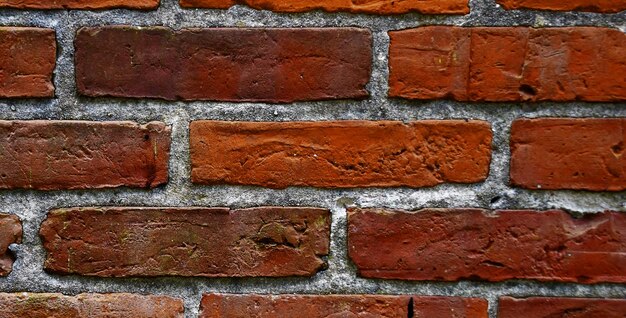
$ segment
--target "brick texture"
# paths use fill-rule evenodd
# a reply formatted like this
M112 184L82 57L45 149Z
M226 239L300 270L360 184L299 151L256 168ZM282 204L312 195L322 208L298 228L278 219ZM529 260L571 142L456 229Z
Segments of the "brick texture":
M617 212L607 212L576 219L561 211L514 211L452 210L431 209L414 212L368 209L349 209L348 236L349 256L357 267L361 276L375 278L419 280L454 281L465 279L500 281L511 279L531 279L543 281L590 283L605 282L626 283L626 214Z
M621 191L626 189L626 118L602 119L545 118L538 119L518 119L513 123L511 133L511 153L510 178L513 185L531 189L568 189L602 191Z
M280 103L285 102L334 99L365 98L369 95L364 87L370 79L372 40L369 30L352 28L270 29L219 28L211 29L189 29L177 31L161 27L138 28L126 26L84 28L79 30L75 41L76 53L76 77L78 92L88 96L107 96L180 100L246 101Z
M288 208L266 207L240 210L231 210L224 208L86 208L64 209L51 211L41 227L40 233L47 255L45 269L54 273L109 277L142 276L165 276L241 277L248 276L310 276L326 266L322 257L329 253L330 214L328 210L312 208Z
M159 0L91 0L87 1L73 0L57 0L53 1L35 0L0 0L0 8L33 9L84 9L88 10L122 8L147 10L156 9L159 5Z
M465 14L469 13L469 9L468 0L409 0L394 2L390 1L368 0L355 1L343 0L180 0L180 6L185 7L216 8L226 9L236 4L244 4L256 9L263 10L269 10L277 12L302 12L316 10L323 10L329 12L336 12L338 11L356 13L381 14L382 15L408 13L409 12L418 12L428 14Z
M0 277L8 275L12 270L12 266L14 261L14 257L8 249L9 245L15 243L21 243L22 237L22 228L21 223L17 216L0 213Z
M534 9L560 11L570 11L574 10L605 13L614 13L626 10L626 0L570 0L566 1L558 0L498 0L496 1L506 9Z
M400 296L370 295L263 295L205 294L202 299L200 317L205 318L219 317L224 318L235 318L254 317L258 318L291 317L323 318L328 317L342 317L367 318L371 317L392 318L420 317L447 318L487 318L487 303L484 299L451 297L422 297Z
M516 318L520 317L531 318L545 318L552 317L575 318L623 318L626 314L626 299L604 299L582 298L555 298L534 297L522 299L518 299L510 297L501 297L499 300L498 318Z
M365 187L387 187L400 186L417 187L432 186L446 182L469 183L482 181L487 177L489 170L492 134L488 123L480 121L422 121L407 123L384 121L289 122L284 123L200 121L192 122L190 128L190 146L192 169L192 182L202 184L230 184L253 185L275 188L284 188L290 186L308 186L330 188Z
M0 98L41 97L54 97L54 87L52 81L52 75L56 62L56 43L54 30L50 29L23 27L0 27Z
M154 122L144 125L128 122L45 121L0 121L0 189L27 189L48 190L106 188L122 186L152 188L165 183L168 176L168 163L170 140L170 129L162 123Z
M391 39L389 61L390 74L389 85L389 96L412 99L451 99L461 101L485 101L500 102L523 101L574 101L609 102L626 100L626 77L613 75L626 73L626 35L619 30L591 27L546 28L540 29L520 27L487 27L467 28L448 26L431 26L413 29L389 32Z
M17 294L0 293L0 313L3 318L103 318L123 317L144 318L183 318L184 309L182 300L163 296L145 296L133 294L82 294L75 296L66 296L58 294L15 293Z

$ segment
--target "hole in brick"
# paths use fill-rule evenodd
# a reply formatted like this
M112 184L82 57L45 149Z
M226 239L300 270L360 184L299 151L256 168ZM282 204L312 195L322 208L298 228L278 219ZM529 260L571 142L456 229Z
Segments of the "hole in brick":
M525 84L522 84L519 88L520 92L521 92L526 95L534 96L537 94L537 90L533 87L529 85Z
M147 134L145 134L143 138L145 139L143 140L147 140L145 141L149 140L150 136Z
M409 300L407 314L408 312L408 318L413 318L414 316L414 303L413 298L410 298Z
M618 155L624 152L625 146L623 141L622 141L617 144L611 147L612 152L616 155Z

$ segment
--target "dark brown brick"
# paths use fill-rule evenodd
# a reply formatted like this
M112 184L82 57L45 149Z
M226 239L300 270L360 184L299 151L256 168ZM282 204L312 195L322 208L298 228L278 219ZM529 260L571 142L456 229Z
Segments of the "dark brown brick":
M498 318L516 318L520 317L531 318L545 318L552 317L575 318L624 318L626 314L626 299L600 299L588 298L534 297L522 299L518 299L510 297L502 297L499 299L498 314Z
M391 42L389 57L390 80L389 96L413 99L451 99L461 101L573 101L610 102L626 100L626 77L613 75L626 73L626 35L620 30L592 27L543 28L539 29L522 27L483 27L469 28L449 26L429 26L413 29L389 32Z
M52 75L56 62L56 47L55 32L51 29L24 27L0 27L0 73L0 98L45 97L54 97L54 87L52 81Z
M537 119L519 119L514 122L511 131L511 161L510 176L512 184L529 189L557 190L562 189L601 191L619 191L626 190L626 118L595 119L591 118L541 118Z
M274 276L312 276L326 265L322 257L329 253L330 213L325 209L265 207L239 210L230 210L226 208L86 208L64 209L51 211L41 228L40 234L47 253L46 270L56 273L108 277L145 276L192 276L215 277Z
M122 317L145 318L183 318L184 309L182 300L163 296L145 296L134 294L82 294L75 296L66 296L59 294L14 293L16 294L0 293L0 314L2 318L103 318Z
M161 27L140 28L125 26L83 28L78 31L75 43L76 51L76 76L78 92L88 96L109 96L143 98L160 98L170 100L196 100L272 102L276 103L313 100L364 98L368 96L365 86L369 82L372 54L372 43L370 30L351 28L306 28L258 29L226 28L173 30Z
M12 266L15 259L14 257L8 249L9 245L16 243L21 243L22 237L22 227L18 216L0 213L0 276L7 276L12 270Z
M329 188L368 187L395 187L400 186L419 187L432 186L446 182L469 183L483 181L488 176L490 162L492 133L488 123L480 121L439 121L435 120L406 123L387 121L283 122L282 123L201 121L192 122L190 128L192 182L202 184L231 184L256 185L274 188L284 188L290 186L309 186Z
M424 297L373 295L267 295L245 294L240 295L230 294L205 294L202 299L200 317L206 318L213 317L229 318L242 317L270 318L277 317L305 317L309 318L346 317L365 318L369 317L394 318L419 317L444 318L487 318L487 303L484 299L451 297Z
M350 257L363 277L412 280L453 281L465 279L495 281L514 279L530 279L544 281L590 283L607 282L626 283L626 214L617 212L607 212L576 219L561 211L502 211L429 209L413 212L372 209L350 209L349 214L348 244Z
M0 121L0 189L27 189L48 190L106 188L122 186L152 188L167 182L170 139L170 129L162 123L154 122L144 125L128 122L45 121Z

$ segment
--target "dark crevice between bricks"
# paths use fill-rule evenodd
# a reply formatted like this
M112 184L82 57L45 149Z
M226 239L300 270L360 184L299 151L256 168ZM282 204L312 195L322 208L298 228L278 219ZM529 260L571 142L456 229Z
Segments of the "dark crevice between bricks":
M414 318L414 302L412 296L409 300L407 313L407 317L410 318Z

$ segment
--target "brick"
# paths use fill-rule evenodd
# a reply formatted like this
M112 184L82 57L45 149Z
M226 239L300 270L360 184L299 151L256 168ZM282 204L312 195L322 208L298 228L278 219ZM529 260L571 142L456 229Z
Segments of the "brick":
M428 209L412 212L377 209L350 209L348 216L348 239L349 255L363 277L406 280L455 281L466 279L491 281L495 282L511 279L530 279L542 281L588 283L609 282L622 283L626 281L626 214L617 212L606 212L575 219L563 211L489 211L474 209Z
M238 4L242 4L260 10L270 10L276 12L303 12L317 10L323 10L329 12L342 12L361 13L385 15L415 12L427 14L465 14L469 13L469 9L468 0L411 0L396 2L372 0L357 1L339 0L180 0L181 7L200 8L217 8L226 9Z
M86 10L109 9L120 8L146 10L150 10L157 9L159 5L159 0L92 0L88 1L72 0L57 0L53 1L33 0L0 0L0 8L31 9L82 9Z
M519 317L534 318L560 317L575 318L623 318L626 312L626 299L605 299L583 298L535 297L520 299L509 297L501 297L499 301L498 314L498 318L515 318Z
M56 61L56 45L55 32L51 29L24 27L0 27L0 73L0 98L15 98L34 97L38 98L54 96L54 86L52 82L52 76Z
M308 186L328 188L367 187L395 187L399 186L418 187L433 186L445 182L468 183L483 181L488 176L490 162L492 134L489 123L481 121L432 120L407 123L388 121L284 122L280 123L250 122L195 121L190 124L190 146L192 170L192 182L200 184L226 184L255 185L273 188L284 188L290 186Z
M205 294L202 299L200 317L206 318L213 317L229 318L248 317L266 318L275 317L306 317L313 318L336 317L353 317L358 318L375 317L396 318L419 317L454 318L487 318L487 303L484 299L452 297L423 297L375 295L265 295L247 294L243 295L227 294Z
M3 318L99 318L122 317L147 318L183 318L184 309L182 300L163 296L145 296L134 294L82 294L75 296L65 296L60 294L42 293L16 293L12 294L6 293L0 293L0 312Z
M564 189L599 191L619 191L626 190L626 118L593 119L589 118L541 118L537 119L519 119L513 122L511 133L511 151L510 180L513 185L529 189L559 190Z
M48 190L106 188L124 186L131 187L152 188L167 182L170 139L170 129L165 124L157 122L140 125L130 122L45 121L0 121L0 189L25 189Z
M626 35L618 30L590 27L546 28L540 29L521 27L483 27L469 28L446 26L429 26L414 29L390 32L390 61L389 96L411 99L451 99L459 101L515 102L526 101L573 101L610 102L626 100L626 78L613 75L626 73Z
M368 96L365 86L369 80L372 56L372 45L371 32L365 29L349 28L287 28L275 29L253 28L225 28L173 30L161 27L138 28L127 26L81 28L75 40L76 54L76 77L78 92L88 96L109 96L139 98L157 98L169 100L204 100L241 102L245 101L281 103L300 101L355 98L362 99Z
M328 210L312 208L292 208L265 207L232 211L226 208L81 208L52 210L40 228L40 233L47 256L44 269L53 273L108 277L153 276L250 277L257 276L271 277L284 276L310 276L327 266L322 257L329 253L330 214Z
M21 223L17 216L0 213L0 277L8 275L12 270L12 265L15 259L10 250L8 250L9 245L16 243L21 243L22 237L22 228Z
M533 9L557 11L574 11L572 10L605 13L615 13L626 10L626 0L570 0L566 1L558 0L497 0L497 3L501 5L506 9Z

